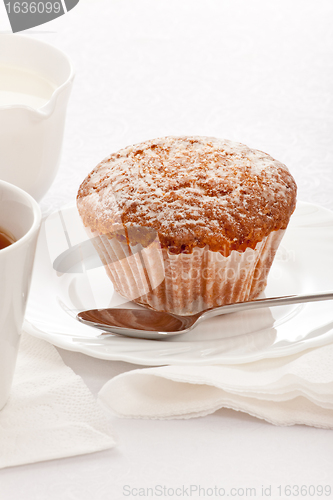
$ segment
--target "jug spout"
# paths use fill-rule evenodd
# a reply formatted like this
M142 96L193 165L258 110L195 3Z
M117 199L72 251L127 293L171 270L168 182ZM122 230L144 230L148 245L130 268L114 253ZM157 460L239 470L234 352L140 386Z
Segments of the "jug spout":
M62 113L65 114L73 83L74 79L74 72L69 79L63 84L59 87L55 89L51 97L48 101L43 107L36 109L32 109L32 111L36 111L41 119L46 119L50 117L54 113L56 113L62 110Z

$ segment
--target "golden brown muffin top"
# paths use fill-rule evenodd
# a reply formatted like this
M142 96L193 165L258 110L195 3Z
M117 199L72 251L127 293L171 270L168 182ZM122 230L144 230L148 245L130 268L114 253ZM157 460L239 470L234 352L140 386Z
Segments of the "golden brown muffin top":
M112 233L124 227L143 226L157 231L162 246L174 253L191 253L194 247L208 247L213 251L219 251L226 256L233 250L243 251L248 247L252 248L272 231L286 228L296 203L296 184L287 167L267 154L236 142L208 137L170 137L155 139L125 148L103 160L86 178L81 185L77 197L77 206L84 225L101 234Z

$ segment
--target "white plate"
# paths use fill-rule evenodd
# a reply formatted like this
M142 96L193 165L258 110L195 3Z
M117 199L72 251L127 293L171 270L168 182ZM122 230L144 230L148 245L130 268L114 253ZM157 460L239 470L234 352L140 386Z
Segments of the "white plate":
M75 264L78 245L87 239L75 207L69 207L53 214L43 222L38 243L34 272L24 328L29 333L64 349L81 352L101 359L120 360L143 365L244 363L260 359L288 355L333 341L333 305L331 301L280 307L227 315L208 320L189 333L162 341L143 340L115 336L103 338L100 331L78 323L74 316L79 310L122 305L125 300L116 294L97 257L83 244L84 253L82 260L83 266ZM333 290L333 212L311 204L299 202L283 240L271 270L265 295L270 296ZM72 272L58 272L67 268Z

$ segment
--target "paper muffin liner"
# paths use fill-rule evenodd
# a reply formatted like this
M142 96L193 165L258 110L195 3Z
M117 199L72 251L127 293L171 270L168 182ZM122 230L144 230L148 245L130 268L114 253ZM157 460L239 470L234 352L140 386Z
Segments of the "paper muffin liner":
M88 230L96 249L117 292L126 298L139 304L148 305L154 309L180 315L192 315L207 309L227 304L255 299L265 288L269 271L278 247L285 230L274 231L257 245L255 249L248 248L243 252L232 251L228 257L224 257L220 252L214 252L206 248L195 248L191 254L173 254L161 247L157 236L149 245L144 247L140 244L132 245L109 235L102 235Z

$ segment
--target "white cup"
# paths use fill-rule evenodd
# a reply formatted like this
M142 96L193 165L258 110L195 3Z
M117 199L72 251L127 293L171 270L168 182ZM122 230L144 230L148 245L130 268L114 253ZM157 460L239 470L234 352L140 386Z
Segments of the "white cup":
M68 57L61 51L49 44L36 40L31 37L9 34L0 34L0 98L0 164L0 179L7 181L20 187L29 193L38 201L43 197L52 183L57 172L60 160L67 105L74 77L74 72ZM51 92L45 101L41 101L40 105L29 99L15 104L15 99L8 99L9 95L19 97L25 95L21 90L27 90L31 92L40 92L40 82L50 83ZM16 89L17 85L23 85L23 89ZM17 77L21 74L27 78ZM32 88L35 81L36 89Z
M0 181L0 227L12 235L16 241L9 246L0 250L0 411L4 406L8 399L13 377L21 332L30 284L37 238L41 220L41 212L38 204L29 194L19 188L4 181Z

